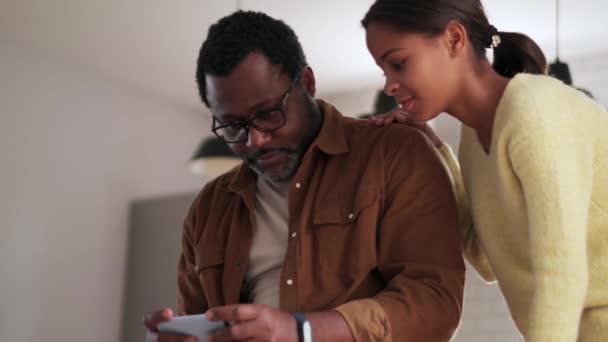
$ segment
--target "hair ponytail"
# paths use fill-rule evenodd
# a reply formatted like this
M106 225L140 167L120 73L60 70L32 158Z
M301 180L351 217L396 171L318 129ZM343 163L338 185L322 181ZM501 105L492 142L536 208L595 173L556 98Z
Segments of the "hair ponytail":
M494 54L494 58L492 66L497 73L503 76L511 78L517 74L522 72L534 74L547 74L547 61L541 49L531 38L524 34L512 32L496 32L500 38L500 42L493 47Z

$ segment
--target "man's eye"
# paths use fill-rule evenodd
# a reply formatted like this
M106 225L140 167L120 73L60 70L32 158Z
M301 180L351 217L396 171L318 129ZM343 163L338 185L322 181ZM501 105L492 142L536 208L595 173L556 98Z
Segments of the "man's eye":
M272 111L265 111L267 112L258 113L258 116L257 114L256 119L261 120L259 119L264 120L271 116Z
M231 123L227 124L222 128L225 130L231 132L236 132L240 131L243 127L243 124L236 122L235 123Z

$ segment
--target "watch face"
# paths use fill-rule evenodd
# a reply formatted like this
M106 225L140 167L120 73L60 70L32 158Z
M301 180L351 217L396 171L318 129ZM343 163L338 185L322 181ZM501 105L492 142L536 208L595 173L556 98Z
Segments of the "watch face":
M305 321L302 326L304 342L312 342L312 331L310 323L307 321Z

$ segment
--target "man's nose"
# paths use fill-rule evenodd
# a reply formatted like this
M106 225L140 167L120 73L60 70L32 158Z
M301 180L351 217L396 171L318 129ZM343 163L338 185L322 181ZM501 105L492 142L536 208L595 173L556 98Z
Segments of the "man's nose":
M269 142L271 138L271 134L260 131L253 127L250 128L247 141L247 147L252 148L259 148L263 146Z

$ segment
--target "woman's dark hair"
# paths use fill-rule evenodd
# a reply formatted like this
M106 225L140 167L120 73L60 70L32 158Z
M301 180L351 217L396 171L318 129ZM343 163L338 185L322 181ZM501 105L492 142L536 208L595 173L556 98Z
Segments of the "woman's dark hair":
M376 22L388 25L399 31L421 33L433 36L443 33L449 21L457 21L465 27L470 42L476 56L480 58L485 58L486 48L493 47L494 51L493 67L497 73L506 77L512 77L516 74L522 72L536 74L545 74L547 69L546 59L540 47L529 37L521 33L497 31L488 21L483 6L479 0L377 0L368 11L362 21L363 28L367 28L372 23ZM500 36L500 43L496 45L492 44L494 35Z

